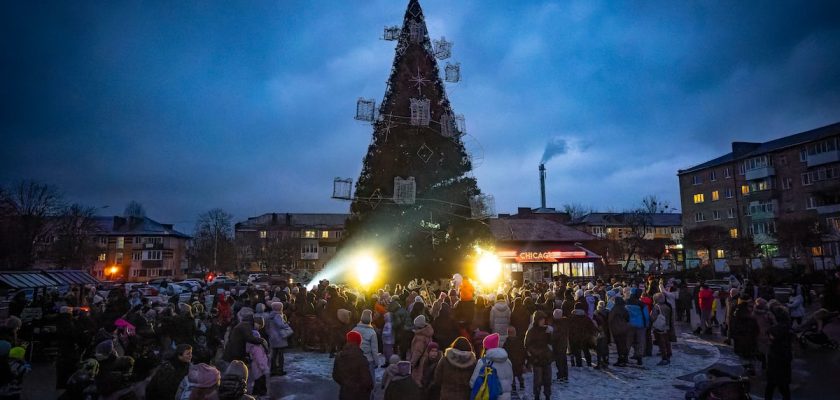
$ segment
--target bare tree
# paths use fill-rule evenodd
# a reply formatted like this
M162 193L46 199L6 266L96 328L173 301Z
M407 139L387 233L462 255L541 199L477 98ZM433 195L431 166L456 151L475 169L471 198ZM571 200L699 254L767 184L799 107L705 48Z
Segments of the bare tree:
M55 238L49 251L52 258L60 268L86 269L92 266L96 259L97 249L95 242L96 234L101 230L94 218L96 209L78 204L73 204L64 208L60 214L54 219L52 232Z
M582 217L593 212L592 207L586 206L579 203L568 203L563 205L563 211L568 214L572 220L574 220Z
M193 256L197 264L212 271L231 270L235 265L236 257L232 222L233 216L220 208L216 208L200 214L195 229L194 239Z
M670 204L666 201L660 201L656 195L647 195L642 200L642 209L646 212L651 214L662 213L666 213L670 208Z
M52 238L48 222L49 218L57 215L64 205L63 197L58 189L54 186L30 180L24 180L0 191L0 264L5 268L29 268L33 265L36 255L38 244L47 242Z
M623 268L625 272L628 272L630 262L640 247L644 246L648 229L651 225L652 221L650 214L646 212L647 210L641 208L623 213L624 225L626 231L624 236L621 241L626 250L627 257Z
M731 248L731 238L728 230L722 226L716 225L706 225L691 229L685 232L684 239L685 244L693 248L706 250L709 258L710 263L715 249L724 248Z
M806 267L812 266L810 249L821 245L822 243L820 225L816 217L808 215L809 216L785 216L777 220L775 226L776 229L773 235L781 249L786 252L793 262L797 262L801 259L804 259Z
M123 213L123 217L134 217L141 218L146 217L146 211L142 204L136 201L132 200L126 206Z

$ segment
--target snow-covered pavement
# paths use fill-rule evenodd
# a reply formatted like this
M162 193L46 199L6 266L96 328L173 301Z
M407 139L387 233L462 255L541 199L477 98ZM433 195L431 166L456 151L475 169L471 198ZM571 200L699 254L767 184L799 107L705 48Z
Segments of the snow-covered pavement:
M713 366L736 373L740 373L740 363L728 348L700 338L690 333L681 333L677 343L673 343L673 355L670 366L657 366L659 357L645 357L643 366L613 367L605 371L587 367L569 367L569 383L553 382L552 393L559 398L588 398L596 393L611 393L610 398L617 399L649 398L664 399L681 399L692 385L693 376ZM271 399L297 400L337 398L338 387L331 379L333 361L326 354L291 351L286 356L287 376L273 377L271 383ZM526 389L517 393L514 399L532 399L532 375L526 372ZM377 369L377 380L381 379L382 369ZM613 362L618 358L613 351L610 358Z

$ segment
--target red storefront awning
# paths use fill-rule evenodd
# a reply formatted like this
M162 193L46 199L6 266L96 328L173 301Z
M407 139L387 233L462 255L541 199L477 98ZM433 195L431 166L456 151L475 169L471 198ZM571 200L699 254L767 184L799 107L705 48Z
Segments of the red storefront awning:
M511 260L512 259L519 263L538 262L544 262L553 263L567 261L572 261L597 260L601 258L598 255L581 246L571 245L545 244L547 245L527 245L517 249L504 248L496 250L496 254L499 258Z

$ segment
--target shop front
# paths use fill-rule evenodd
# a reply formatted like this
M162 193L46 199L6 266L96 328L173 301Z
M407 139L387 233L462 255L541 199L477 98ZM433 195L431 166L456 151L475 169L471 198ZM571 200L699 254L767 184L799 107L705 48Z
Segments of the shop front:
M600 265L601 259L598 255L581 246L559 244L553 245L547 244L539 247L527 246L517 249L506 248L498 249L496 255L502 260L504 278L524 282L550 281L554 276L563 275L571 277L592 277L596 275L596 267Z

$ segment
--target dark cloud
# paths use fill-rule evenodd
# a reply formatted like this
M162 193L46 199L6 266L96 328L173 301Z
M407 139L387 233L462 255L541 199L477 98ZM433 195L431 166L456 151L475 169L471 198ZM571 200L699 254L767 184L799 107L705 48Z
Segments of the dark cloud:
M58 184L73 199L119 211L131 199L143 202L152 217L189 224L199 212L215 207L227 208L239 218L270 211L345 211L348 205L329 199L333 176L356 177L370 138L370 127L351 120L356 97L382 98L393 55L393 42L378 40L383 26L402 22L404 2L381 0L368 3L279 1L228 3L186 2L111 2L103 4L63 2L8 2L0 7L0 182L32 177ZM561 131L568 151L549 162L549 203L574 202L621 210L650 193L678 205L676 170L725 153L731 140L765 140L840 121L840 5L836 2L729 3L609 2L503 2L423 0L431 35L455 40L453 61L461 61L464 81L447 89L456 111L466 115L468 131L485 160L475 172L484 191L495 194L500 211L538 203L537 166L550 136Z

